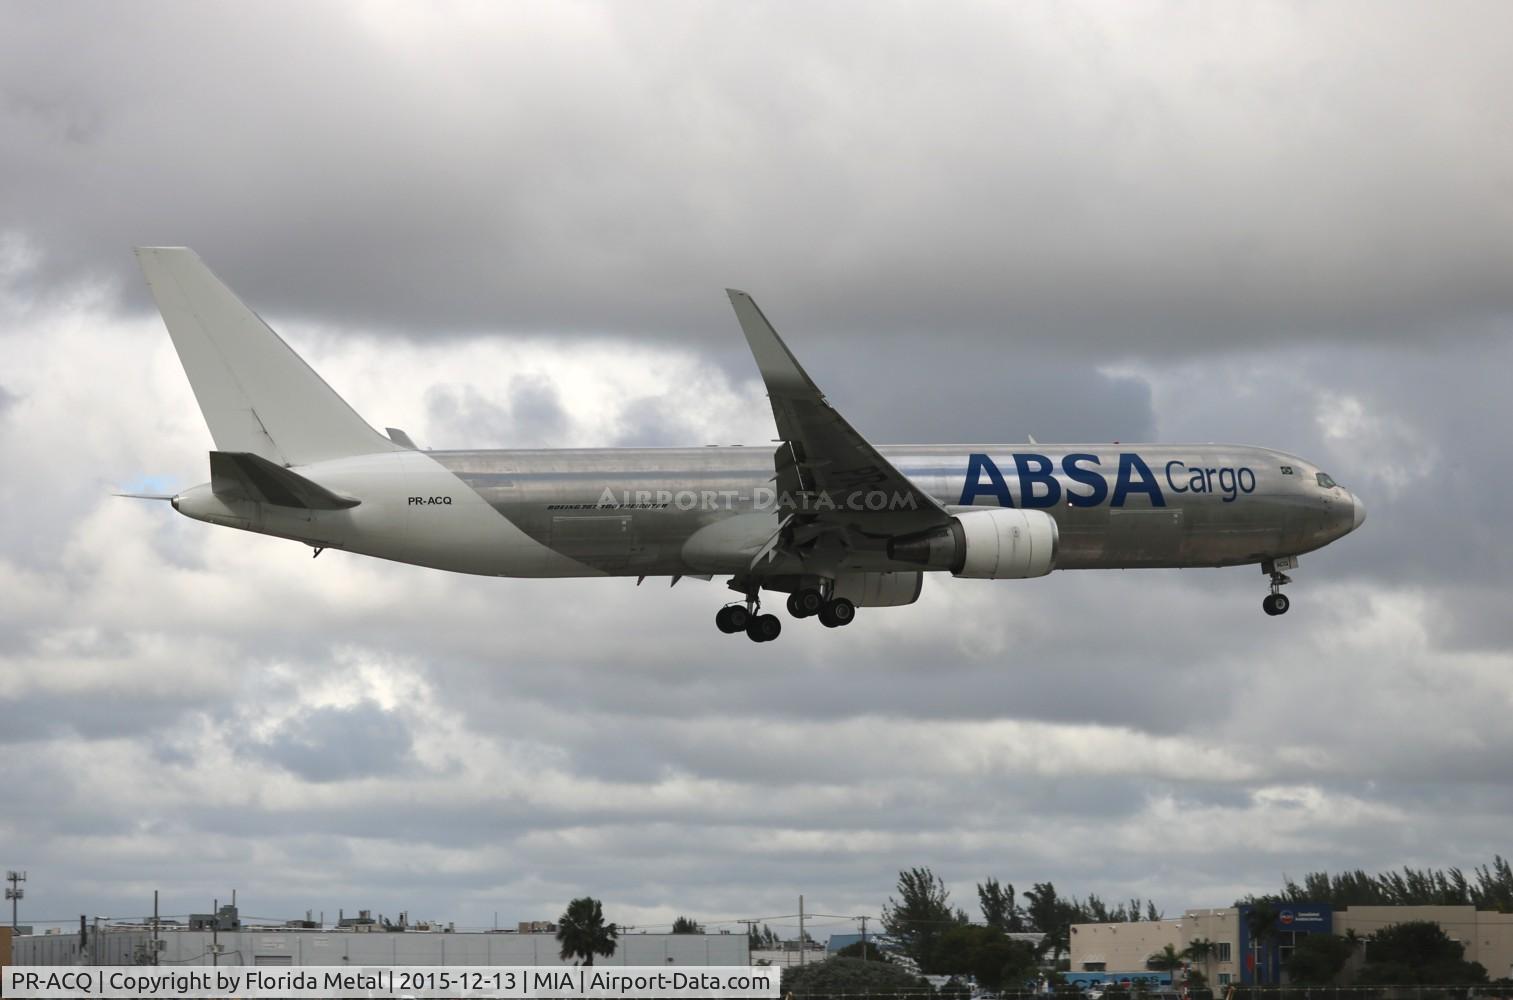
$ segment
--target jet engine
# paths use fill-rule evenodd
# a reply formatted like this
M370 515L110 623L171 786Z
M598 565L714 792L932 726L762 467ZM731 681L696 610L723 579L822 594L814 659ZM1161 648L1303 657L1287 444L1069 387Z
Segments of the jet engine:
M950 526L890 540L887 549L890 559L922 566L931 569L948 570L957 577L987 579L1011 579L1044 576L1055 567L1059 534L1057 522L1043 511L1012 508L984 508L954 514Z

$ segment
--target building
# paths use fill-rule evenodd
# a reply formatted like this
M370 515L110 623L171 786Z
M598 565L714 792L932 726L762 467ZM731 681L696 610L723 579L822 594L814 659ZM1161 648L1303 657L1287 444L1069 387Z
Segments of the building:
M1480 963L1487 971L1490 979L1513 978L1513 914L1477 910L1472 906L1427 906L1405 907L1381 906L1354 906L1337 913L1335 933L1343 934L1351 930L1364 937L1389 926L1411 920L1425 920L1437 923L1450 938L1464 944L1466 960Z
M0 969L11 964L11 953L12 929L9 927L0 927Z
M1249 906L1187 910L1179 919L1113 924L1080 924L1072 926L1069 981L1086 986L1101 982L1139 981L1170 983L1170 977L1147 968L1147 959L1169 945L1181 953L1195 940L1205 939L1213 943L1212 956L1193 965L1215 986L1285 981L1285 965L1299 939L1315 933L1344 934L1352 930L1364 937L1393 924L1414 921L1438 922L1448 936L1464 945L1466 960L1480 962L1492 977L1513 976L1513 915L1477 910L1469 906L1435 907L1355 907L1334 911L1328 904L1296 903L1278 907L1278 931L1269 943L1249 939Z
M161 929L158 933L157 961L178 966L241 965L272 966L339 966L362 967L460 965L524 966L572 964L559 958L559 946L554 934L414 932L357 932L278 927L242 927L237 931ZM596 958L595 965L690 966L749 965L748 938L743 934L635 934L621 935L614 956ZM129 965L152 960L154 934L148 928L90 930L85 942L82 965ZM15 938L13 958L16 965L81 965L80 934L58 933Z

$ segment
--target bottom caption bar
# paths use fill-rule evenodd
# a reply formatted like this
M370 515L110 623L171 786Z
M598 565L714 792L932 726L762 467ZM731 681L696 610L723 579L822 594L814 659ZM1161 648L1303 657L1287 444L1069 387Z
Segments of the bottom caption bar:
M454 998L530 997L596 1000L603 998L674 998L717 997L732 1000L765 1000L779 996L780 969L739 966L682 967L632 966L546 967L542 966L290 967L219 966L215 967L123 966L88 967L6 966L0 996L20 1000L61 1000L65 998L161 998L165 1000L209 1000L213 998L415 998Z

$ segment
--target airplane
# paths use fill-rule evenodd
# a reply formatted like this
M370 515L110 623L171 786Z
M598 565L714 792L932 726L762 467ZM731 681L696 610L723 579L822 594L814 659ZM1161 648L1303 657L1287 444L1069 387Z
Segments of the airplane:
M772 403L777 447L712 446L687 448L420 450L403 430L375 431L187 247L143 247L135 252L213 438L209 482L174 494L121 494L170 501L175 511L199 521L304 542L318 556L328 548L461 573L515 577L614 577L728 578L737 596L715 613L718 630L763 642L777 638L783 622L762 609L763 594L785 594L788 615L834 628L850 625L859 609L915 603L927 572L971 579L1028 579L1057 570L1259 566L1271 583L1262 610L1276 617L1291 607L1282 589L1299 558L1359 528L1367 515L1362 501L1315 465L1280 451L1239 445L1072 444L872 445L829 403L748 293L726 290Z

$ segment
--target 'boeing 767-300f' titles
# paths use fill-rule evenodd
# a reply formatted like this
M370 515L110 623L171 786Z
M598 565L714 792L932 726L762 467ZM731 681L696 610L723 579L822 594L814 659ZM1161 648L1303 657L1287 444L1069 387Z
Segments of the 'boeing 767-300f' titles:
M749 295L731 289L729 298L768 390L779 447L528 450L419 450L402 430L377 433L186 248L141 248L138 258L215 442L209 482L164 499L190 518L307 543L455 572L516 577L725 577L741 597L715 615L720 630L766 641L779 635L780 620L760 610L763 592L785 593L789 613L833 628L850 624L858 607L906 605L916 601L926 571L989 579L1031 578L1062 569L1260 565L1271 582L1263 610L1280 616L1290 604L1281 590L1300 554L1320 548L1363 524L1362 502L1301 458L1262 448L1214 445L871 445L826 400Z

